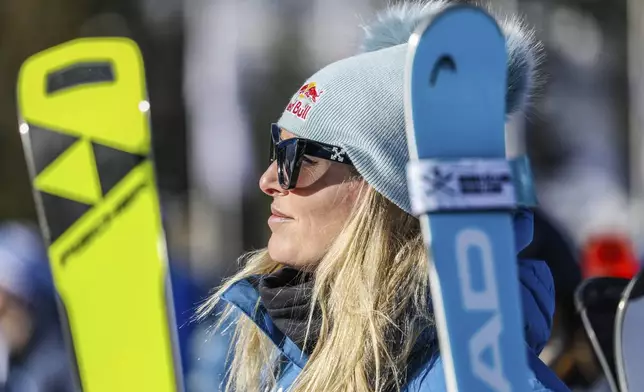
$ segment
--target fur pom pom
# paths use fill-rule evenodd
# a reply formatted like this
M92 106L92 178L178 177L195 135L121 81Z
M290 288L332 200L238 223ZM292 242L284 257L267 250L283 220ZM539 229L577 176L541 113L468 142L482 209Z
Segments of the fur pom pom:
M506 100L506 109L508 114L523 110L527 104L534 91L537 79L537 69L542 57L542 46L536 39L534 32L527 27L518 17L502 17L488 7L484 7L489 13L495 17L506 38L506 45L508 53L508 81ZM376 15L376 19L373 23L363 26L365 37L361 48L363 52L369 52L407 43L410 37L418 26L425 20L445 9L451 2L447 0L425 0L406 2L391 6Z
M445 9L449 3L445 0L432 0L423 2L406 2L391 6L377 14L375 22L368 25L362 26L365 32L365 37L361 48L364 53L402 44L407 43L410 37L418 26L425 20Z
M506 46L508 54L508 67L506 101L506 109L507 113L512 113L524 110L532 97L538 85L539 75L537 69L543 58L543 46L536 38L534 31L530 29L517 17L509 17L500 21L499 24L506 38Z

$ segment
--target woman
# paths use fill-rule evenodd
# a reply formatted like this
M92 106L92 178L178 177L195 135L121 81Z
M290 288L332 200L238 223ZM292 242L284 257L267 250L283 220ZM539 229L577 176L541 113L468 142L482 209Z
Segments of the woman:
M266 249L247 255L245 267L203 306L201 314L208 314L222 298L231 312L236 308L246 315L236 320L236 337L228 388L237 391L446 391L429 296L427 258L418 220L411 215L405 172L408 156L404 125L403 76L408 38L418 23L447 5L437 1L392 7L381 15L374 25L367 27L363 53L325 67L306 82L294 95L277 124L272 126L273 160L260 180L260 189L273 199L269 224L272 233ZM548 338L552 317L552 278L544 263L523 261L521 265L528 351L533 371L528 375L534 390L566 390L536 356ZM508 102L510 111L519 110L528 94L537 51L530 35L515 22L507 22L505 26L510 56ZM531 241L531 214L525 211L515 219L519 250Z

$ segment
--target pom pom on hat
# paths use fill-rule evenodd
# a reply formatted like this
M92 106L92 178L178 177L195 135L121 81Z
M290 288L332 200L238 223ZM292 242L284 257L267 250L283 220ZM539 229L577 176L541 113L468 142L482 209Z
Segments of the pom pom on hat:
M533 93L537 78L536 69L542 58L542 46L536 39L533 31L527 28L523 22L516 16L508 17L500 17L488 7L486 10L495 17L506 38L506 43L508 54L508 83L506 101L507 113L513 113L523 109ZM433 0L421 2L407 2L391 6L376 15L375 22L362 26L365 32L365 37L361 48L362 52L370 52L406 43L419 25L424 21L440 12L450 5L450 1L442 0Z
M377 14L373 23L362 26L365 36L361 48L362 52L371 52L389 47L407 43L410 37L422 22L435 15L447 7L450 4L444 0L435 0L424 2L407 2L392 6L382 11Z

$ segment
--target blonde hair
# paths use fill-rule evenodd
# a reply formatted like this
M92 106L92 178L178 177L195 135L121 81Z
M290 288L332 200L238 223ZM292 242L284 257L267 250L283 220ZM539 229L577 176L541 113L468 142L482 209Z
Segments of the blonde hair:
M422 333L434 325L428 302L429 296L427 257L418 220L396 206L370 187L365 186L366 190L361 196L345 226L316 268L309 320L309 332L313 321L313 309L317 307L319 336L311 337L307 332L307 339L315 339L315 346L306 365L289 390L296 392L337 392L398 391L404 386L410 356ZM272 343L248 317L241 317L236 324L230 376L226 389L241 392L256 392L274 386L279 375L274 374L279 353ZM246 261L244 268L228 280L198 311L204 317L214 309L222 293L238 280L257 274L268 274L281 268L279 264L271 260L266 249L246 255L242 259ZM222 320L231 314L232 308L228 305Z

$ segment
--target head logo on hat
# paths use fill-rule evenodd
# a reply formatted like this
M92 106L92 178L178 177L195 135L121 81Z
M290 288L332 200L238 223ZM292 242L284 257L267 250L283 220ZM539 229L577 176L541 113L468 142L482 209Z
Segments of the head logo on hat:
M309 82L302 86L287 106L286 111L294 115L301 120L305 121L313 105L315 105L319 100L324 91L320 89L315 82Z

